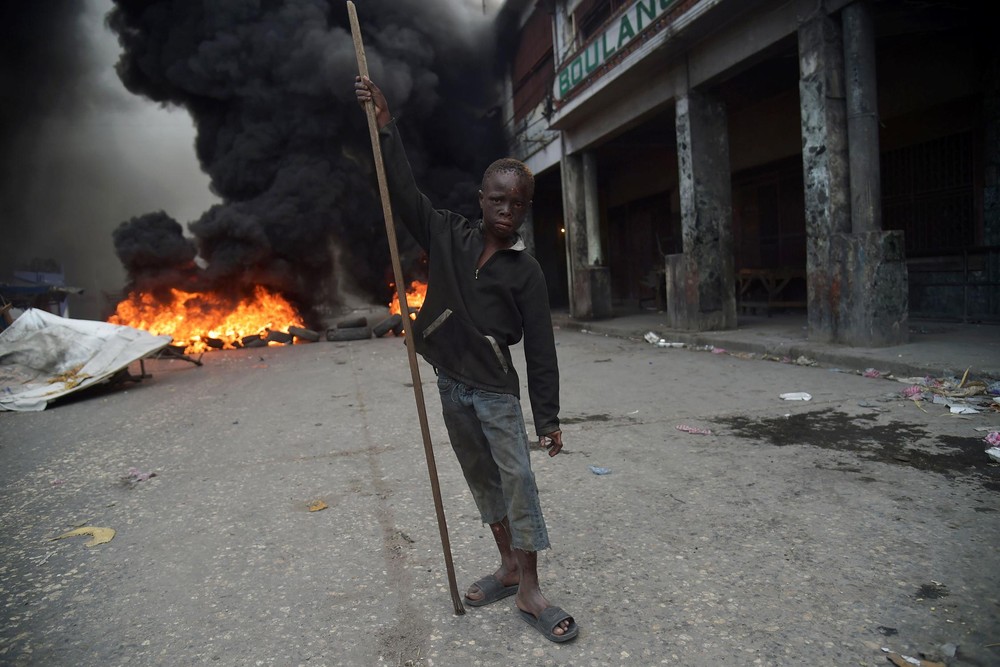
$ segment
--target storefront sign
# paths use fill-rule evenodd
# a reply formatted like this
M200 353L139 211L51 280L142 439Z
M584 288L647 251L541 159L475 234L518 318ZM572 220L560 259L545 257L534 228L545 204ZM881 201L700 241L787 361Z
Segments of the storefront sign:
M562 99L578 85L588 78L591 73L610 58L615 53L624 48L649 26L678 0L639 0L609 24L603 33L596 35L588 45L557 72L554 92L556 99Z

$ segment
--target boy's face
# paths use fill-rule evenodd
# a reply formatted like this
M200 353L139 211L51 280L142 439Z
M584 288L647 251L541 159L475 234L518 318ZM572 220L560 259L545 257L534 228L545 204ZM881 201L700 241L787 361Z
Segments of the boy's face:
M488 176L483 183L483 188L479 192L479 202L482 210L485 233L497 240L509 242L520 228L531 205L531 195L527 181L514 172L497 172Z

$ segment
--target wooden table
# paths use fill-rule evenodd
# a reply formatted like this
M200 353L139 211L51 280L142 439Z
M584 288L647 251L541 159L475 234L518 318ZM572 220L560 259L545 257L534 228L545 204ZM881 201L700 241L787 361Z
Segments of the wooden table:
M737 303L741 310L763 308L769 317L774 308L806 308L808 303L804 300L789 299L784 293L789 284L796 279L806 280L806 271L799 269L781 268L777 269L740 269L737 276ZM750 298L754 284L763 287L767 300L754 300Z

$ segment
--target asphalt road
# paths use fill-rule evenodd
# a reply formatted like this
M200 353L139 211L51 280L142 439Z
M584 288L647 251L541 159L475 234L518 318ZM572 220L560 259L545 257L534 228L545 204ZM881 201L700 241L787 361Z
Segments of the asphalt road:
M148 361L152 378L111 391L92 393L36 413L0 413L0 605L0 665L164 665L889 665L882 648L959 665L1000 665L1000 469L984 455L983 429L997 430L1000 413L952 417L943 406L904 400L895 381L704 352L658 348L638 342L562 330L558 333L566 452L552 459L537 451L533 459L553 547L539 557L544 592L579 621L581 636L569 645L550 644L516 615L512 598L456 617L452 608L403 344L396 338L207 354L202 368L180 361ZM447 441L431 369L421 368L459 587L496 568L490 530L482 526ZM114 528L112 541L88 549L85 537L50 539L80 525ZM782 401L779 393L809 391L810 402ZM678 424L711 430L709 435L680 431ZM130 467L154 477L128 480Z

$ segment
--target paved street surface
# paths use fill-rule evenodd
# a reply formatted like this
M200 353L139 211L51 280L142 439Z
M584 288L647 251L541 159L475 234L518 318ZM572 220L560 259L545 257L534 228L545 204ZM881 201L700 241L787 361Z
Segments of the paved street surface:
M206 354L203 368L180 361L147 361L150 380L64 402L40 413L0 413L0 605L0 664L17 666L200 665L485 665L889 665L882 648L959 665L1000 665L1000 469L984 454L983 429L1000 429L1000 412L952 416L944 406L903 400L898 381L688 349L657 348L642 341L560 328L557 337L563 380L565 452L552 460L539 451L532 456L554 548L539 556L544 592L579 621L581 636L569 645L550 644L516 615L513 598L456 617L452 608L403 344L398 338ZM482 525L446 439L432 370L420 363L460 589L496 567L490 531ZM114 528L113 541L87 549L87 537L50 539L83 525ZM809 402L781 401L784 392L809 392ZM709 435L680 431L678 424L711 430ZM155 477L127 479L130 467Z

